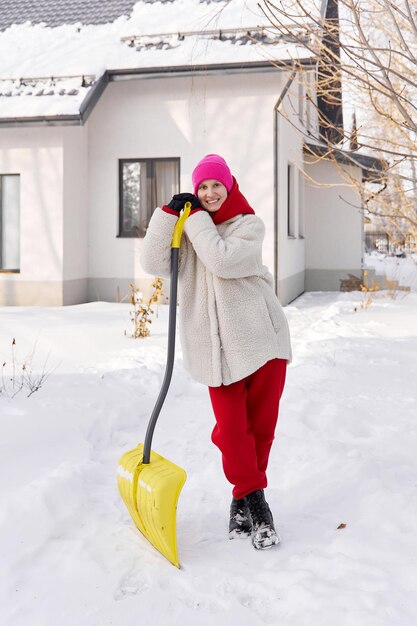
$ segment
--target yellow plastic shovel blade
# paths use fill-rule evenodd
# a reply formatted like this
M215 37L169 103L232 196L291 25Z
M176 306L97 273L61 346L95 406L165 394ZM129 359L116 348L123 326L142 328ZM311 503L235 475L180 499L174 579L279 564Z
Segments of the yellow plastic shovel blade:
M176 512L178 499L187 476L183 469L151 450L150 464L143 464L143 444L139 444L136 448L124 454L120 459L118 469L118 485L120 493L136 526L152 545L172 563L179 568L176 534Z

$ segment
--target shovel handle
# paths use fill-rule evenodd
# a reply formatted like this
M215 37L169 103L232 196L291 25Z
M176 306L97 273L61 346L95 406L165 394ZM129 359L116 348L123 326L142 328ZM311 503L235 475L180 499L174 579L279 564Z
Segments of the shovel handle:
M151 447L154 429L167 393L171 380L175 355L176 316L177 302L178 270L179 251L184 224L190 213L191 209L191 202L186 202L184 209L175 226L171 247L171 265L170 288L169 307L168 340L167 359L165 373L161 389L159 394L149 422L144 443L143 460L143 464L150 464L150 459Z
M191 206L192 206L190 202L185 202L184 209L176 223L174 230L172 241L171 248L180 248L182 234L185 222L189 215L191 210Z

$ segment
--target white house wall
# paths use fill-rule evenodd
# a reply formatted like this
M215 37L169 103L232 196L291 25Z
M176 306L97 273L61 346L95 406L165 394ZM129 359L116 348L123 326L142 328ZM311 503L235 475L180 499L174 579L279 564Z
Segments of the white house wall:
M88 126L82 127L66 127L62 129L64 150L64 168L63 187L64 209L63 241L64 251L63 276L63 304L73 304L87 301L88 287L88 166Z
M20 273L0 272L0 305L29 305L46 304L57 305L62 304L63 230L63 202L62 198L63 158L62 130L53 128L16 128L1 131L0 174L20 174Z
M358 205L359 197L354 188L347 186L347 177L342 176L342 172L347 166L335 165L327 160L314 163L310 161L306 168L309 175L315 182L307 182L306 189L305 220L306 224L306 291L325 290L340 290L340 280L347 278L349 273L360 277L362 272L363 240L363 217ZM349 176L359 177L361 169L349 166Z
M282 74L277 71L268 73L234 74L199 77L142 79L110 83L89 120L89 140L90 206L89 237L90 299L110 299L122 298L127 294L129 281L146 287L150 281L140 266L139 257L141 239L118 238L118 158L133 158L181 157L181 191L191 191L191 172L198 160L207 153L215 152L221 154L229 163L245 195L266 224L266 237L264 245L264 261L273 271L274 263L274 181L273 160L274 138L273 128L274 120L273 110L283 83Z
M298 206L303 200L300 193L299 183L303 168L302 155L303 136L297 129L298 124L297 120L300 104L297 91L293 92L298 85L296 80L293 85L293 89L288 92L279 109L276 122L277 160L277 177L278 229L277 263L276 274L278 278L277 289L279 298L282 304L287 304L299 295L305 290L305 240L303 235L304 227L300 224ZM293 232L292 236L288 236L287 203L288 192L287 175L288 164L292 164L294 168L293 203L294 211Z
M305 159L302 146L306 128L314 131L319 121L314 107L305 100L306 85L313 75L310 71L302 80L295 78L279 108L277 119L277 180L278 202L278 235L277 258L278 296L283 304L287 304L304 291L327 290L340 290L340 281L350 273L360 276L362 260L362 215L358 207L360 199L356 189L347 186L343 166L334 162ZM294 167L293 204L293 227L291 235L288 234L288 200L287 167L290 162ZM362 171L357 167L349 167L349 176L359 179ZM301 119L305 125L303 129L300 124Z

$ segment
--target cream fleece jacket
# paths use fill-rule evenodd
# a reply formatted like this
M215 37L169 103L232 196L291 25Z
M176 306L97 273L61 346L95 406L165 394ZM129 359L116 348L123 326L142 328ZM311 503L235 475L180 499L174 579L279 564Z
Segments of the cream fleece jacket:
M227 385L242 379L257 370L269 360L276 358L291 360L291 349L288 325L284 312L274 292L272 276L262 261L262 244L265 232L263 221L255 215L240 215L216 226L206 211L199 211L186 220L180 251L179 274L179 304L180 336L185 367L194 379L209 386ZM155 276L166 277L170 275L171 241L177 217L157 208L153 214L141 250L142 266L146 272Z

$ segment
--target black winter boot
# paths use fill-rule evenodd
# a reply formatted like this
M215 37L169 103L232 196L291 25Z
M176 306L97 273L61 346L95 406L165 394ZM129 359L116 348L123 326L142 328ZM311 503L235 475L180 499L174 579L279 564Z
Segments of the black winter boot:
M253 528L252 543L255 549L266 549L271 547L280 543L279 535L275 531L272 513L267 502L266 502L263 490L258 490L245 497L246 502L249 509L252 520Z
M241 499L237 499L233 498L231 503L230 510L229 533L229 540L238 537L250 536L252 533L252 523L248 507L245 498Z

